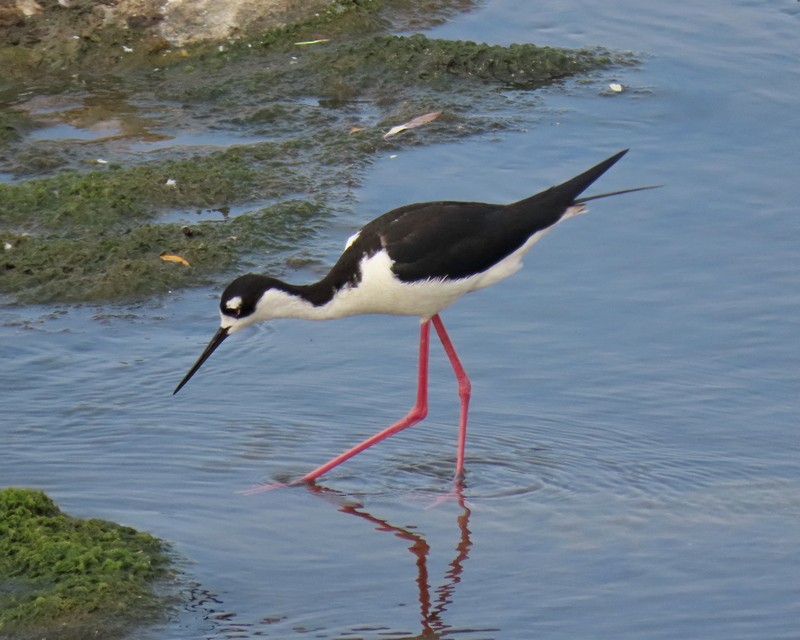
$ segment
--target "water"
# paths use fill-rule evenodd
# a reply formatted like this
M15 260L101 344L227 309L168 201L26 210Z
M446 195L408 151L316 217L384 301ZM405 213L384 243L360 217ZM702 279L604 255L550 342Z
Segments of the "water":
M662 189L594 203L590 214L565 223L534 248L517 276L456 304L443 317L474 383L465 502L445 500L454 461L457 406L455 383L439 346L432 348L431 411L426 422L333 471L321 483L336 493L295 488L245 496L237 493L251 485L299 475L402 415L413 402L417 324L408 318L360 317L329 323L276 322L230 339L177 397L169 394L216 328L215 290L192 290L137 306L3 309L1 483L43 488L69 513L118 520L169 539L185 562L187 606L147 638L361 638L457 636L479 639L580 638L796 638L800 626L797 543L800 501L797 424L800 359L800 268L796 131L800 130L799 4L790 0L647 4L630 1L533 4L495 0L432 31L433 36L573 46L597 43L638 52L644 63L519 99L520 108L539 110L538 124L528 130L403 152L379 160L360 190L354 218L338 220L316 249L331 261L357 223L404 202L442 198L511 200L573 175L624 146L633 149L596 187L601 191L660 182ZM618 96L596 96L612 80L626 87Z

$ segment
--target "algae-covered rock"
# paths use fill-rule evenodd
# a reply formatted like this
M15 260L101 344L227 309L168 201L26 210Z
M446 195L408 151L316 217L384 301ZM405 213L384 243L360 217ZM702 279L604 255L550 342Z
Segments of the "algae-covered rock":
M319 61L329 72L368 79L372 82L388 80L403 84L432 83L443 80L470 80L529 89L544 85L557 79L610 65L614 56L609 52L597 49L574 50L530 44L513 44L507 47L467 41L433 39L417 34L410 36L391 36L383 35L359 40L318 54Z
M261 265L270 263L270 256L294 246L311 232L315 221L324 220L328 208L313 199L300 200L286 198L296 190L322 188L293 170L291 163L297 152L297 144L278 145L266 143L255 148L236 149L187 160L174 160L124 168L112 166L86 173L69 172L13 184L0 184L0 292L21 302L132 300L205 281L257 251L262 255ZM171 211L213 210L215 219L192 223L160 221L159 217ZM244 215L226 217L230 205L274 198L275 203L254 207ZM318 180L334 180L336 167L315 173ZM181 256L188 264L162 261L163 254Z
M110 638L122 636L132 628L153 621L163 614L169 604L152 590L155 584L168 576L170 560L164 544L153 536L107 521L95 519L82 520L65 514L41 491L18 488L0 489L0 638L42 638L55 639L101 637Z
M229 220L206 221L188 225L173 223L132 224L114 233L102 230L84 230L78 235L65 236L60 234L30 235L0 232L0 241L6 248L0 262L2 292L16 297L19 301L54 302L103 301L113 299L135 299L164 292L172 288L195 284L235 263L240 256L258 249L268 254L288 248L310 233L314 220L321 216L323 208L311 202L289 201L264 208L254 213ZM185 262L164 261L163 255L181 257Z

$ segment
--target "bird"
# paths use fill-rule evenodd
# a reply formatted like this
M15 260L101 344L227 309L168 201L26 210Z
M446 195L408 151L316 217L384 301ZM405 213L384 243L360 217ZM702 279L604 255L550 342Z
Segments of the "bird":
M428 364L431 325L442 344L456 378L460 405L455 477L460 482L464 477L466 437L471 383L440 317L441 312L461 297L494 284L518 272L527 251L558 223L586 211L588 201L654 188L650 185L584 197L578 197L628 152L626 148L571 179L511 204L450 201L436 201L405 205L378 216L349 238L339 259L322 279L312 284L291 284L267 275L251 273L237 277L224 289L219 304L221 322L214 336L172 393L176 395L215 351L231 335L255 323L276 318L323 320L362 314L386 314L418 317L420 321L416 400L410 411L401 419L301 477L291 484L309 483L368 448L426 418L428 410Z

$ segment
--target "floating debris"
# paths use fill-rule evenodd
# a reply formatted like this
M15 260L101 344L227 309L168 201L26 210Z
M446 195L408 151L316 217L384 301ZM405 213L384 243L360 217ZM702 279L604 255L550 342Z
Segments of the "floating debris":
M168 262L179 263L187 266L191 266L189 262L184 258L180 256L169 254L163 254L159 256L163 260Z
M403 124L391 128L383 137L384 140L408 129L416 128L431 122L438 118L444 111L437 111L435 112L431 112L417 117Z
M305 46L318 44L328 42L331 40L327 38L314 40L295 42L294 45L299 46Z

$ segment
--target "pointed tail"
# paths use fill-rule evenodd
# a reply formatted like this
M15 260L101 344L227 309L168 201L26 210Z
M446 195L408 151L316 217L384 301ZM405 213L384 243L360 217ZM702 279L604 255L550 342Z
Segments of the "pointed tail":
M557 209L573 204L578 196L625 155L629 149L624 149L575 177L567 181L512 204L508 207L524 211L529 210L533 207L543 206L547 208L553 207Z
M512 204L508 205L508 209L523 212L537 211L541 213L550 211L553 218L550 222L541 226L548 226L558 221L568 206L575 204L581 204L593 200L647 189L656 188L656 186L648 186L622 190L581 198L577 197L625 155L629 149L624 149L575 177L567 181Z
M624 149L577 176L544 192L552 191L565 197L571 203L586 189L625 155L630 149Z

